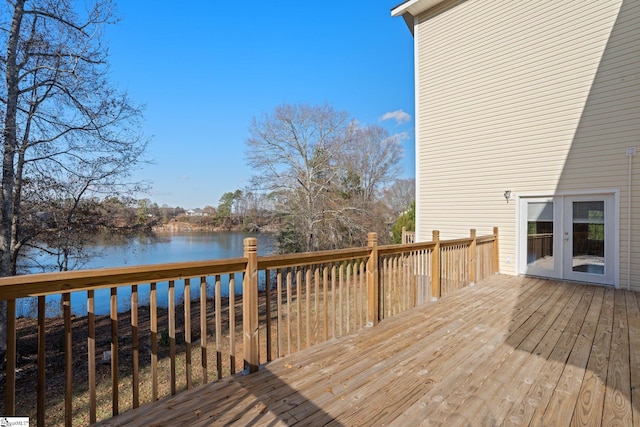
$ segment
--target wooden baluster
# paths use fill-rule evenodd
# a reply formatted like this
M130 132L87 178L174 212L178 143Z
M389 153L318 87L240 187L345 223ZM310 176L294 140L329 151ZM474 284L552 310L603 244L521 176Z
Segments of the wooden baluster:
M319 326L320 316L319 303L320 303L319 299L321 295L320 292L320 272L319 267L317 264L314 269L314 308L315 312L314 323L314 341L316 344L319 340Z
M228 291L229 295L229 324L230 346L230 363L231 367L230 371L232 375L236 373L236 335L235 312L235 274L229 274L229 287ZM220 352L220 362L218 366L219 378L222 376L222 356ZM216 305L216 320L221 316ZM221 325L219 333L217 328L216 336L221 336Z
M95 324L95 294L94 290L89 290L87 293L87 303L88 339L88 372L89 394L90 420L90 425L96 422L97 403L96 388L96 349L95 345L96 341ZM43 423L38 425L44 425L44 421Z
M383 263L383 273L385 292L384 301L385 311L384 318L388 318L392 316L393 288L393 278L392 273L393 259L393 255L388 255L390 256L385 257Z
M449 265L450 271L450 279L451 277L449 293L458 288L457 266L459 250L457 245L450 248L450 261Z
M449 262L448 264L450 254L449 247L443 247L440 252L441 254L440 260L441 264L441 287L440 296L446 295L449 293L448 290L450 276L448 266L449 268Z
M338 284L339 288L338 301L338 333L341 337L344 333L344 321L343 317L344 307L344 296L343 298L344 290L344 264L340 262L339 269L339 275Z
M367 311L366 302L366 291L367 293L366 284L366 268L364 260L361 259L359 263L360 273L359 271L360 283L360 327L362 328L366 323L366 309Z
M279 358L283 356L282 352L283 350L282 342L283 326L283 322L282 318L283 314L282 293L282 269L277 269L277 323L276 329L277 337L277 357Z
M332 262L331 271L331 334L332 338L336 338L336 323L337 319L336 306L336 266Z
M453 289L454 291L456 284L455 268L456 250L455 246L450 246L448 249L448 254L447 261L448 271L447 275L449 287L448 288L447 294L450 294Z
M499 255L499 238L498 227L494 227L493 229L494 241L493 246L494 244L493 251L493 272L494 274L498 274L500 270L500 267L499 262L500 264Z
M390 255L385 258L384 265L384 278L386 290L385 297L385 303L386 313L385 318L391 317L393 312L393 294L394 290L393 275L393 271L394 255Z
M192 387L192 348L191 325L191 302L190 279L188 278L184 280L183 306L184 308L184 320L185 352L185 363L186 385L187 390Z
M306 316L306 340L305 340L307 349L312 345L311 336L311 289L311 268L307 267L305 272L306 298L305 302Z
M400 257L399 255L394 255L391 261L391 283L393 283L393 311L392 315L395 316L398 312L400 301L400 296L401 288L398 282L398 264Z
M271 316L271 281L270 272L267 268L265 271L265 296L266 302L265 301L266 324L266 353L267 361L272 361L272 333L271 329L272 325Z
M447 285L446 281L447 277L446 266L446 259L447 251L446 247L439 247L439 270L440 288L438 298L442 295L446 295L446 285Z
M380 258L379 264L380 266L379 276L380 282L379 288L380 290L379 301L379 320L383 319L388 317L387 311L388 309L388 302L389 292L390 286L388 276L388 265L390 256Z
M287 270L287 278L286 282L287 296L286 301L287 299L287 354L292 354L292 343L291 322L293 302L292 299L292 270L290 266Z
M415 254L416 258L415 261L415 266L414 273L416 276L416 305L420 305L425 302L425 298L423 284L423 278L425 275L425 271L424 258L426 251L422 250L418 250Z
M46 337L45 333L46 329L46 296L38 296L38 371L37 397L37 426L45 426L45 417L46 377ZM88 349L89 357L94 354L94 376L93 389L91 389L91 362L89 366L90 401L93 393L93 399L94 406L91 407L93 418L91 422L95 423L95 347L92 352L91 344L90 340Z
M432 233L432 239L435 243L434 247L432 251L431 264L431 298L436 299L440 298L441 294L440 273L440 250L439 235L439 231L435 230Z
M132 339L132 390L133 408L139 407L139 339L138 335L139 329L138 306L138 285L132 285L131 290L131 317Z
M221 302L222 298L221 283L221 276L216 274L215 281L215 319L216 341L216 362L217 378L220 379L223 375L223 371L222 369L223 365L222 342L222 311ZM230 324L230 333L235 327L235 311L232 316L231 305L230 308L229 316ZM231 287L231 283L230 281L228 291L230 298L234 291ZM234 369L231 373L235 373L235 363L232 363ZM233 319L234 328L231 328L231 320ZM235 338L230 342L235 344Z
M404 256L404 267L403 271L406 290L405 309L407 310L413 307L414 294L413 291L413 275L411 271L412 259L412 252L407 252Z
M393 314L394 316L398 314L400 310L401 295L402 289L401 284L399 280L399 267L400 263L401 255L394 255L392 264L393 284Z
M201 362L203 382L205 385L208 381L207 362L207 294L206 285L207 287L206 277L201 277L200 286L200 329L201 343Z
M408 268L408 272L410 279L411 293L410 304L410 308L416 307L418 304L418 269L417 271L418 263L418 258L419 254L418 251L411 251L410 255Z
M454 253L452 246L448 246L442 250L444 257L445 272L442 277L443 283L443 289L441 292L441 296L448 295L450 294L453 287L453 277L451 271L452 260Z
M118 415L119 411L119 395L118 391L119 379L118 353L119 349L118 340L118 319L117 296L117 288L114 287L110 289L110 311L111 333L111 368L112 390L112 416Z
M328 328L329 324L328 313L328 267L324 264L322 273L323 277L323 294L324 292L323 301L324 327L324 334L323 336L325 341L328 340Z
M169 333L170 355L170 389L171 395L176 395L176 332L175 328L176 324L175 313L175 283L172 279L168 284L168 315Z
M301 302L303 286L302 277L302 268L297 266L296 271L296 310L297 340L297 347L296 351L300 351L302 348L302 323Z
M369 233L367 236L367 246L370 250L369 258L367 261L367 325L372 326L377 325L380 318L380 286L381 286L379 273L380 264L380 260L378 257L378 235L375 233Z
M65 426L71 426L73 413L72 403L73 391L73 371L72 348L72 325L71 318L70 295L69 293L62 294L63 304L64 334L64 350L65 372Z
M405 263L405 253L400 253L397 258L397 273L399 289L398 308L398 313L403 312L406 308L406 301L407 289L405 281L404 273Z
M476 238L476 231L473 227L469 232L471 238L471 242L469 245L469 284L475 284L478 276L478 264L476 258L477 245Z
M410 287L408 281L407 266L409 258L405 252L400 255L400 270L401 280L403 292L402 307L402 311L406 311L409 305L410 291Z
M151 348L151 360L152 382L152 401L157 401L159 397L158 376L158 347L157 343L158 339L157 334L157 296L156 283L150 283L150 316Z
M360 295L358 267L359 265L359 260L355 259L352 262L352 268L353 298L353 303L352 320L354 329L357 330L359 329L359 319L360 307L359 302Z
M5 415L10 416L15 416L15 383L16 359L17 355L16 350L17 345L16 338L16 299L7 300L7 321L6 354L6 375L5 398Z
M353 273L352 266L352 260L347 261L345 266L346 272L345 271L346 277L346 305L345 307L346 311L345 321L346 327L346 333L350 333L351 319L350 313L351 311L351 296L352 274Z
M396 309L394 314L396 315L402 312L404 295L404 291L402 279L402 268L403 254L398 254L395 258L395 269L394 276L395 274L396 292Z

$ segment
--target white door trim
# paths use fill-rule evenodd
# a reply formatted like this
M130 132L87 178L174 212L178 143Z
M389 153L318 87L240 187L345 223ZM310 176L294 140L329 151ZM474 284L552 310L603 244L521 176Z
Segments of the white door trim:
M538 192L516 194L516 273L571 280L582 281L574 274L565 274L565 263L563 259L565 255L562 246L557 247L554 240L554 255L559 257L560 267L550 274L540 271L532 270L527 268L527 220L526 215L527 211L525 202L554 200L554 224L559 224L560 228L556 230L554 226L554 236L558 233L559 240L563 239L566 215L564 211L565 199L570 200L574 198L583 199L590 196L613 196L612 217L604 220L611 220L612 239L607 257L612 256L611 264L612 274L605 277L607 284L612 284L618 289L620 282L620 190L610 189L598 189L586 191L560 192L553 194Z

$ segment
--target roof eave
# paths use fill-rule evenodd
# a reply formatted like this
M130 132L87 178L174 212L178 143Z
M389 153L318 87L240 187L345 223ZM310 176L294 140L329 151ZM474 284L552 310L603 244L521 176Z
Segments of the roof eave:
M446 0L408 0L391 9L391 13L392 17L403 16L408 13L414 17L435 6L445 1Z

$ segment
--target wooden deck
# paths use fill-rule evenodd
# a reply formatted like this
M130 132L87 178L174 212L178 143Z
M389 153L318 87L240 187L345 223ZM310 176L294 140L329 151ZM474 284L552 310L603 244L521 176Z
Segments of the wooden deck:
M151 425L183 426L204 425L413 425L565 425L640 426L640 295L623 290L520 277L496 276L488 280L432 303L397 316L356 334L330 341L268 364L256 374L232 377L185 392L105 421L102 425L146 426Z

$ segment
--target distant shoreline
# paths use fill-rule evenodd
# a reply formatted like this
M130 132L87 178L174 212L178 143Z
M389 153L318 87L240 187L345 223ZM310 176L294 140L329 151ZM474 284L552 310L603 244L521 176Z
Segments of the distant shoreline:
M152 227L152 232L225 232L227 231L259 233L273 233L279 231L271 226L266 226L260 227L254 224L248 225L235 225L230 227L224 226L215 226L208 224L198 224L190 222L176 221L171 221L165 224Z

